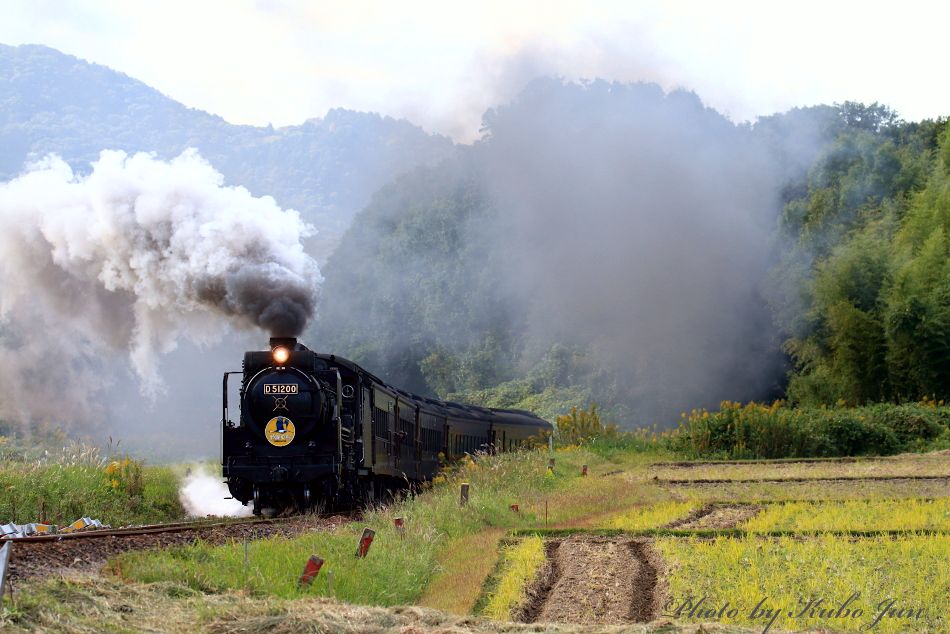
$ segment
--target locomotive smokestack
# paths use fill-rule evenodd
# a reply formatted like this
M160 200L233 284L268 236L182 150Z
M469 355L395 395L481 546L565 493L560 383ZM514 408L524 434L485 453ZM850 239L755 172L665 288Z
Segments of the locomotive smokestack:
M290 350L295 350L298 344L296 338L292 337L271 337L269 341L270 350L273 350L278 347L284 347Z

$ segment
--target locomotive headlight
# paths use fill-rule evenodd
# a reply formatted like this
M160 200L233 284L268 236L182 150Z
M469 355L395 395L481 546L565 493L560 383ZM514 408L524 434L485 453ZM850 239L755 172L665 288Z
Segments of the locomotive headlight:
M290 354L289 349L283 346L278 346L273 349L272 354L273 359L276 365L283 365L288 361Z

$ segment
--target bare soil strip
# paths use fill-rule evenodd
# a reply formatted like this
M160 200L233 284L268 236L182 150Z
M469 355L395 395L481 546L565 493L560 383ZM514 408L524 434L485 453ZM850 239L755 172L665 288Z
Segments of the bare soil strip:
M735 528L761 511L761 506L749 504L714 504L703 508L706 512L671 523L665 527L685 530L696 529L728 529Z
M889 460L889 457L837 457L835 458L793 458L771 459L693 461L676 461L658 462L651 464L651 468L664 468L671 467L684 468L718 466L746 465L753 466L762 465L818 463L829 464L862 462L884 460Z
M655 618L660 608L660 600L657 589L662 563L647 540L576 535L551 543L548 549L549 563L528 591L529 600L520 615L525 622L548 622L617 625L638 622L647 622Z
M679 529L686 525L696 521L714 512L718 505L714 503L709 503L691 512L687 515L679 519L670 522L660 527L666 529Z
M104 567L110 557L126 551L185 545L201 540L214 544L222 544L232 540L257 539L275 536L291 536L316 530L326 530L353 520L351 515L324 516L306 515L274 523L238 524L209 527L200 527L172 532L101 536L95 539L66 539L55 541L21 542L12 539L12 554L9 573L12 580L16 581L32 577L76 572L94 574Z
M937 498L950 496L950 479L921 481L901 479L883 482L865 481L845 481L765 483L737 483L733 481L709 484L669 485L666 489L678 492L691 491L707 498L706 502L747 503L758 504L763 502L800 501L838 501L850 499L890 499L899 500L917 498Z
M802 482L850 482L873 481L950 481L950 476L946 475L934 476L920 476L901 475L897 476L869 476L849 477L835 476L813 477L769 478L725 479L665 479L653 478L652 482L661 485L688 485L721 484L773 483Z

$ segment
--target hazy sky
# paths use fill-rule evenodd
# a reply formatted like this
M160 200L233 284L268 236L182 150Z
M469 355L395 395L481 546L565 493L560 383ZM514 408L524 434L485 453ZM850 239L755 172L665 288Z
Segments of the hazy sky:
M238 0L93 0L70 2L47 0L0 0L0 44L41 43L124 72L188 105L218 114L235 123L287 125L324 115L328 108L339 106L407 117L429 129L467 140L476 135L483 109L509 96L535 74L656 81L667 88L683 87L695 90L706 103L740 121L796 106L850 100L887 102L909 120L950 114L950 82L943 81L945 64L944 40L950 11L937 2L783 2L518 2L514 0L471 2L397 2Z

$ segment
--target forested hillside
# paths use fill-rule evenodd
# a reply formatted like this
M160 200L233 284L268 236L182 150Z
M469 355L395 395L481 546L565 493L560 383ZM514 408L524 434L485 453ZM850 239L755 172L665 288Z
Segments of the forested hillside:
M851 103L795 110L738 126L706 107L692 93L668 93L653 85L571 84L544 79L529 86L515 101L485 114L483 140L437 168L419 169L383 189L357 220L328 264L321 313L311 339L365 363L386 378L417 391L489 405L530 407L548 416L595 400L626 425L674 425L679 412L728 400L789 398L804 403L864 402L946 395L948 362L947 167L937 145L943 126L938 122L905 123L883 106Z
M42 46L0 46L0 181L10 179L23 169L24 163L55 152L77 169L85 172L103 149L155 152L161 158L170 158L193 146L224 175L229 184L246 186L254 195L271 195L283 206L297 209L317 227L338 235L348 226L353 214L364 206L378 187L413 166L438 162L452 151L452 143L446 138L428 134L408 121L334 108L322 119L312 119L300 125L280 128L232 125L217 116L185 107L144 84L125 75Z
M303 124L280 129L231 125L218 117L185 107L130 77L42 46L0 47L0 181L14 177L29 162L55 151L81 172L106 148L152 152L167 158L195 146L227 179L303 212L323 233L309 248L322 261L343 231L347 232L327 263L318 320L305 337L316 348L351 357L390 381L418 392L497 406L524 406L548 416L595 401L623 425L674 424L680 411L731 401L785 399L800 405L950 398L950 139L944 121L905 122L885 106L850 103L802 108L737 125L686 91L665 92L655 85L537 79L512 100L484 113L482 141L460 148L405 121L339 109Z
M810 171L806 193L787 204L781 221L782 261L773 272L776 319L788 337L785 346L796 366L787 391L791 401L804 404L860 403L950 398L950 266L948 262L948 231L950 227L950 139L945 122L902 123L889 110L879 109L840 134Z
M532 82L516 100L485 114L483 140L437 168L419 169L381 190L357 220L325 268L326 282L313 341L361 361L396 383L423 393L455 396L489 404L530 406L549 415L571 402L598 400L616 415L639 414L657 421L691 405L780 394L784 361L761 290L772 255L769 243L781 207L784 183L803 179L821 144L835 133L837 115L830 107L801 110L767 120L760 133L732 123L688 92L665 93L653 84L565 84L554 79Z

